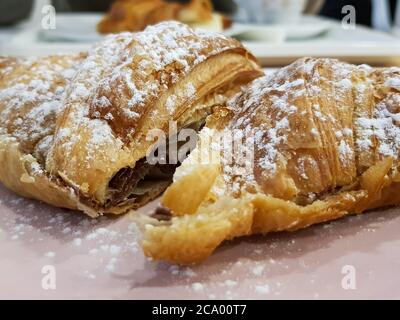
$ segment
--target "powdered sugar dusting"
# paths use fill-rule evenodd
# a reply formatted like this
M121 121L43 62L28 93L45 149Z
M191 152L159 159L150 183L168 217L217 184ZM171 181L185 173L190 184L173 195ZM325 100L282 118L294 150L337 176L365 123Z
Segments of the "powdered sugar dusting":
M339 156L340 161L344 164L353 160L353 149L345 142L347 141L342 140L338 146Z
M399 113L400 99L398 84L400 73L397 68L385 69L375 69L365 66L356 66L329 59L313 59L305 58L270 75L257 79L229 102L227 107L234 115L227 126L228 130L239 130L253 142L255 148L254 169L256 173L243 170L243 166L234 161L230 164L223 163L223 179L235 194L242 189L256 190L263 184L273 186L272 179L283 179L281 175L293 177L288 183L296 183L296 189L292 189L300 194L318 196L308 185L317 185L323 193L327 186L311 180L309 174L313 173L314 178L320 174L319 170L331 170L345 176L342 183L351 183L365 167L357 167L356 158L364 151L368 151L374 161L390 156L397 160L400 149L400 117ZM320 169L321 158L331 159L330 168ZM337 181L332 180L328 188L335 188Z
M164 92L189 72L192 68L205 60L209 57L238 45L238 43L221 35L193 30L185 25L175 22L165 22L157 25L147 27L143 32L132 34L124 50L117 50L114 54L119 60L116 66L100 80L100 84L95 90L95 99L99 99L105 96L113 96L113 92L118 91L118 99L126 99L126 103L120 104L115 98L110 104L114 105L110 111L113 117L106 119L109 123L118 122L118 124L126 124L129 130L123 134L135 134L135 125L146 110L150 103L154 103L157 98ZM176 99L172 96L167 99L166 105L168 112L172 115L175 109ZM91 106L92 114L98 111L101 115L104 104L98 104L96 100ZM188 84L186 90L186 98L194 97L196 92L192 84Z
M398 113L392 113L385 102L382 102L377 105L373 118L357 118L357 124L360 129L360 135L357 141L357 145L360 150L367 150L374 146L374 138L378 143L378 152L380 156L391 156L397 158L400 145L400 141L398 138L400 134L399 122L400 116ZM393 98L398 106L400 102L400 97L398 96Z
M87 154L83 159L79 159L80 165L89 167L92 156L89 149L100 153L111 144L117 149L133 139L140 119L148 114L148 109L153 106L163 93L200 63L209 57L239 45L236 41L216 34L194 31L187 26L177 22L166 22L153 26L147 27L143 32L135 33L124 33L110 36L89 51L87 59L83 62L68 91L66 102L66 111L69 120L64 124L71 130L67 133L57 132L54 145L57 146L57 152L68 158L79 140L79 136L85 131L90 137L86 145ZM166 101L166 108L169 114L173 115L178 98L171 95ZM190 82L185 89L185 99L194 99L197 91ZM55 156L55 149L50 153Z
M400 134L400 116L399 112L400 98L400 72L399 68L389 68L391 69L378 70L372 73L372 76L378 79L383 78L383 85L376 87L377 92L376 96L381 97L380 91L386 92L383 98L377 99L375 108L372 115L364 114L357 118L355 122L358 130L358 136L356 142L357 149L362 153L373 149L376 145L378 158L390 156L397 159L400 148L400 143L398 138Z
M93 153L101 145L105 143L109 143L113 141L113 135L110 128L105 121L97 119L89 119L88 100L94 93L98 85L107 74L111 73L120 61L120 57L121 53L132 40L132 34L126 33L121 34L108 36L105 41L90 50L86 59L82 62L73 82L67 90L66 107L66 113L74 107L74 112L69 118L70 121L67 130L59 129L55 137L54 143L64 146L67 156L71 151L73 146L78 140L81 126L93 128L90 139L88 143L93 147ZM95 97L100 106L108 105L109 101L106 97Z
M10 67L3 69L4 82L7 86L0 88L0 99L1 103L0 107L0 133L9 134L16 138L25 152L29 153L33 153L37 143L43 152L46 148L45 143L49 143L55 128L55 124L56 116L62 111L64 89L70 82L78 67L81 57L79 56L54 56L47 58L34 58L14 60ZM39 157L39 161L44 160Z

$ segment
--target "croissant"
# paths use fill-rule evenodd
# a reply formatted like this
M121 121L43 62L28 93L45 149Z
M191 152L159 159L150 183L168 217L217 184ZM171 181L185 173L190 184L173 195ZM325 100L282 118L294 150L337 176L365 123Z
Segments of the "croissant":
M167 189L161 201L161 205L152 216L141 220L145 227L143 245L144 253L151 257L183 264L200 262L209 256L223 241L246 235L295 230L352 214L357 214L373 209L400 204L399 150L400 146L400 68L374 69L365 65L356 66L329 59L304 58L270 76L266 76L256 79L217 111L208 119L206 127L200 132L200 139L196 148L176 171L173 184ZM227 146L231 146L227 135L238 147L226 155Z
M0 180L9 188L26 197L38 199L56 206L82 210L94 217L104 213L119 214L142 205L159 195L169 184L175 166L153 166L146 162L146 155L153 142L147 139L147 133L154 128L158 128L168 134L168 121L177 121L179 130L186 127L201 127L214 105L225 101L247 83L262 74L253 56L237 41L214 33L196 32L181 23L169 22L153 26L140 33L126 33L108 36L106 40L93 47L88 53L75 56L56 56L38 59L21 60L3 57L0 63Z
M217 13L213 13L213 6L211 0L191 0L184 3L173 2L162 0L117 0L112 6L109 13L99 22L97 28L100 33L116 33L126 31L141 31L148 25L155 24L163 21L172 20L176 20L188 24L193 27L199 27L216 31L221 31L230 26L231 22L229 19Z

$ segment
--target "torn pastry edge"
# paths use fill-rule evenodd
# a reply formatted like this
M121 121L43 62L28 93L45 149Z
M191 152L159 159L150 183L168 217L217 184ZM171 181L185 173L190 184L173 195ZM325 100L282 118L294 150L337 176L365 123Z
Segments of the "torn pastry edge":
M334 220L349 215L360 214L386 204L390 206L398 203L398 199L391 198L391 191L400 187L399 177L389 177L388 174L392 168L393 158L389 157L382 160L369 169L361 176L358 190L344 191L323 200L318 200L306 206L301 206L292 202L276 198L260 193L253 194L243 193L240 198L225 196L221 197L213 203L201 203L194 212L187 214L169 212L171 218L164 221L150 217L137 217L138 222L144 234L142 244L145 255L152 258L184 265L196 264L208 258L219 245L227 240L249 235L283 231L295 231L312 225ZM381 179L375 179L371 185L370 173L377 170L381 176ZM192 179L190 175L179 180Z

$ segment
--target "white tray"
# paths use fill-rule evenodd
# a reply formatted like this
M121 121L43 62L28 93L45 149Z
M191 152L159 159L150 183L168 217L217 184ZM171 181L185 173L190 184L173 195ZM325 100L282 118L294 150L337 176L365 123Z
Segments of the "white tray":
M342 58L357 63L362 63L385 64L391 63L396 59L400 59L400 38L362 26L358 26L353 30L345 30L340 23L328 20L332 24L326 35L303 41L297 40L289 41L282 43L250 42L244 41L245 46L259 58L264 65L270 65L281 64L281 62L287 63L294 59L305 56L320 57L329 57Z
M263 65L273 65L290 63L294 59L305 56L321 56L343 58L359 63L388 64L395 58L400 58L400 38L364 27L359 26L354 30L345 30L339 22L315 17L305 17L303 26L304 32L310 32L309 26L313 23L324 26L323 30L310 30L318 34L326 30L322 35L306 40L272 41L268 42L250 41L244 41L245 46L259 58ZM102 39L95 31L95 26L100 16L96 15L85 15L81 14L67 15L57 14L57 29L48 34L45 38L63 35L65 39L82 41L78 42L69 41L55 42L44 41L43 30L31 28L22 28L7 42L0 43L0 55L24 56L29 55L44 55L60 53L70 53L83 51L88 49L94 41ZM286 38L299 38L299 35L289 34L296 29L292 26L285 26L289 33ZM274 26L278 28L283 26ZM329 24L329 28L325 27Z

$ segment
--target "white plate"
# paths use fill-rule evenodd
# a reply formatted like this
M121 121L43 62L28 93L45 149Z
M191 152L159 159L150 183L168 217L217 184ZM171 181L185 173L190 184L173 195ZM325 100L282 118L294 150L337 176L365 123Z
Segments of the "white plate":
M299 23L293 24L279 24L267 25L243 24L235 23L231 28L224 31L225 35L237 37L243 40L246 40L262 42L282 42L286 40L303 40L317 37L327 32L332 27L332 23L326 20L322 20L317 18L304 16Z
M328 22L322 22L318 24L305 23L303 24L296 24L288 25L284 26L287 38L287 40L297 40L314 38L322 35L328 31L332 25Z
M257 25L235 23L232 28L226 30L224 33L230 36L236 36L241 35L243 39L248 40L268 42L281 42L285 40L302 39L306 39L315 37L329 30L331 24L326 21L305 16L300 21L298 24ZM81 13L63 13L57 15L56 22L56 29L52 30L40 30L39 34L42 39L49 41L92 42L100 40L104 37L97 32L96 27L104 14L91 13L93 14Z

